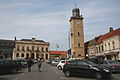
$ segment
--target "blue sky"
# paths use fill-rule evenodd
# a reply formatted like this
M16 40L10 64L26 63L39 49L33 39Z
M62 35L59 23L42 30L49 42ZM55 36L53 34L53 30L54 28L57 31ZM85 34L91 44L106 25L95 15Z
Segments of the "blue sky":
M72 14L71 14L73 7L74 9L74 5L75 1L77 3L77 7L80 8L80 12L84 17L84 31L85 41L87 41L94 38L95 37L108 32L109 31L109 27L114 27L112 28L116 29L120 27L120 0L0 0L0 39L14 39L15 35L16 36L18 40L23 39L30 39L34 37L35 38L39 40L43 40L51 43L51 50L56 50L56 44L60 44L58 45L60 46L58 50L67 50L69 47L68 42L69 44L68 38L68 34L70 26L69 20Z

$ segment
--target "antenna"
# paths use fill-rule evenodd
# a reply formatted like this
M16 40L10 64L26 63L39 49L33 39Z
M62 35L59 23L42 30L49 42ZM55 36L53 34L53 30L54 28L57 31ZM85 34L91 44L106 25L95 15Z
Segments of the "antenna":
M74 0L75 5L75 9L77 6L77 0Z
M77 3L75 3L75 9L77 7Z

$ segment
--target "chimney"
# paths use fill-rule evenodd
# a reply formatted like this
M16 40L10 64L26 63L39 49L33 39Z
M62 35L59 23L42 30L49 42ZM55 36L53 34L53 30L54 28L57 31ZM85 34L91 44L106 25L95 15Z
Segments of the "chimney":
M109 30L109 32L112 32L113 31L113 27L110 27Z
M17 40L15 35L14 40L16 41Z
M32 42L35 42L35 38L32 38Z

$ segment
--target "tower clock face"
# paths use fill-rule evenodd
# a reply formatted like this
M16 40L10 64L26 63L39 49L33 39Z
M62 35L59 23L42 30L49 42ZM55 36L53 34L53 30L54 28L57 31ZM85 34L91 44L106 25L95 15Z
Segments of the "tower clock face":
M77 21L77 24L80 24L80 21Z

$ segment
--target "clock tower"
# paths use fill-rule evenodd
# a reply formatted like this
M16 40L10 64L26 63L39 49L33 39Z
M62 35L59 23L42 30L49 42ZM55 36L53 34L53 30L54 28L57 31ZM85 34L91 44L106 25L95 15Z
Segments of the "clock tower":
M74 8L72 11L72 17L70 19L70 35L71 33L70 38L71 47L72 57L77 58L85 58L84 51L84 38L83 23L83 18L81 14L80 16L80 13L79 8Z

